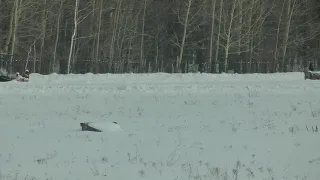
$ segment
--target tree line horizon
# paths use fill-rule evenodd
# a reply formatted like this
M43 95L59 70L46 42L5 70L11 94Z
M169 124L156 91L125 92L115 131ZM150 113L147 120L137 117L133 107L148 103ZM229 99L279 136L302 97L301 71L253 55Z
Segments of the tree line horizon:
M155 72L182 73L198 71L209 73L219 73L231 71L238 73L263 73L301 71L312 61L316 69L320 63L320 1L312 0L146 0L0 0L0 29L1 33L0 54L0 66L5 67L11 72L28 69L32 72L44 74L57 73L125 73L132 72L136 73Z

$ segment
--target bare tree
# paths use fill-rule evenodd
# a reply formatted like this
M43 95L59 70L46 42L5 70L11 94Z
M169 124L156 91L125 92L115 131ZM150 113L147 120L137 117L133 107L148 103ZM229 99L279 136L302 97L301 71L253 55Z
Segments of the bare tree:
M12 73L13 71L12 67L13 59L14 56L13 55L15 50L16 40L16 33L18 28L20 15L21 11L20 6L21 8L22 0L15 0L14 3L14 12L13 17L14 15L13 22L13 29L12 36L11 49L10 66L10 71L8 72Z
M60 0L60 2L58 14L56 24L56 35L54 49L53 54L53 58L51 67L53 67L49 70L52 72L57 72L55 73L59 72L59 67L60 69L59 65L60 63L56 61L57 57L57 51L59 39L60 29L60 23L62 12L62 11L64 0Z
M74 42L76 38L78 25L78 12L79 0L76 0L75 4L74 15L74 24L73 33L71 39L69 55L68 61L68 65L67 74L69 74L71 70L71 62L74 49Z
M39 68L38 72L41 72L41 65L43 61L43 53L45 46L44 48L45 44L46 32L47 16L47 0L43 0L43 5L41 17L41 37L42 35L41 42L40 51L39 60L40 58Z
M207 68L207 71L210 72L211 72L212 66L213 50L213 42L214 38L215 22L215 14L216 4L216 0L211 0L211 11L212 9L211 16L211 29L210 40L209 57Z
M296 1L297 0L293 0L293 3L292 0L287 0L287 9L285 25L285 29L283 43L284 47L283 48L282 55L282 59L280 63L280 71L282 71L282 73L285 69L285 63L287 48L287 44L289 36L290 28L291 21L294 7L295 7Z
M276 67L278 60L278 52L279 40L280 32L282 31L280 31L282 19L282 17L285 5L285 1L283 1L283 2L279 18L277 28L276 38L275 47L274 55L273 64L273 68L274 70L278 69Z
M237 28L238 48L239 68L239 72L242 73L243 71L242 61L242 57L241 54L242 56L241 50L242 52L242 29L243 19L243 15L242 10L243 12L243 2L242 0L238 0L238 20L237 25L238 23Z
M95 67L96 65L95 70L96 68L95 72L98 73L98 62L100 59L99 53L100 49L100 40L101 32L102 20L103 4L103 0L100 0L99 10L98 23L98 29L96 37L97 38L96 43L95 61Z
M225 50L224 65L224 72L227 72L228 68L228 62L229 52L231 40L231 34L233 21L235 17L234 18L234 13L236 6L236 4L237 0L233 0L232 2L230 14L230 21L229 19L228 25L226 31L226 44L224 46Z
M119 18L121 10L122 2L122 0L118 0L117 2L117 6L114 13L112 12L110 15L115 18L112 19L113 24L112 25L112 34L110 46L109 58L108 69L109 67L109 72L112 72L112 66L114 61L115 47L116 38L118 26L119 26Z
M220 68L219 64L220 65L218 57L219 55L220 38L221 34L222 17L223 7L223 0L220 0L219 18L218 31L216 43L215 59L215 73L219 73L220 72Z
M190 8L192 4L192 1L194 0L188 0L187 10L185 16L184 26L182 40L180 48L180 52L179 57L177 60L176 68L177 70L180 69L181 65L182 57L183 59L183 54L185 43L187 31L188 25L189 16L190 12Z
M140 72L144 72L145 68L144 51L144 45L145 29L145 22L146 14L147 4L147 0L144 0L143 8L142 25L141 39L140 52Z

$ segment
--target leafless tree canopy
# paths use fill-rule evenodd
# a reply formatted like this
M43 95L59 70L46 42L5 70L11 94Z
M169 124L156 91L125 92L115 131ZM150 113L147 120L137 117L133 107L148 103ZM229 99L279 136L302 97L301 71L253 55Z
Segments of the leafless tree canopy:
M63 0L0 0L0 66L6 68L11 72L22 71L27 68L32 72L45 74L54 73L87 73L164 72L190 72L196 69L202 72L217 73L233 70L238 73L301 71L311 60L316 68L320 62L320 0L314 0L77 0L73 1Z

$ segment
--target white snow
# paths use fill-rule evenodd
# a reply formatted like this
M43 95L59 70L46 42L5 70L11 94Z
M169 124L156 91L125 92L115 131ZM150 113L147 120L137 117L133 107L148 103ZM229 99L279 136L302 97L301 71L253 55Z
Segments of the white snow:
M91 122L87 124L94 128L103 132L119 132L119 131L121 132L122 130L120 126L121 125L116 124L112 122Z
M312 128L320 127L320 81L304 80L304 73L236 75L224 74L219 75L201 74L173 74L157 73L159 74L83 75L54 75L44 76L32 73L28 83L10 82L0 84L0 180L136 180L140 179L157 180L281 180L320 180L320 132L313 132ZM81 131L80 122L115 122L119 124L120 132L109 131L105 133ZM107 126L107 128L115 130L115 127ZM102 129L102 124L95 124Z

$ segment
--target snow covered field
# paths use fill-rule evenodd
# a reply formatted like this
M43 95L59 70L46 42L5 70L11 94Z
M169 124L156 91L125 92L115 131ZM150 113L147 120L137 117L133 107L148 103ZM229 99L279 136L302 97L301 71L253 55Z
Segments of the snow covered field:
M31 80L27 83L12 82L0 84L0 180L136 180L141 179L156 180L320 180L320 132L316 132L320 125L320 81L303 80L303 73L271 74L267 75L255 74L250 75L168 74L161 74L93 75L55 75L43 76L35 74L31 75ZM96 122L100 124L116 121L121 128L115 129L110 128L105 132L93 132L81 131L80 122Z

